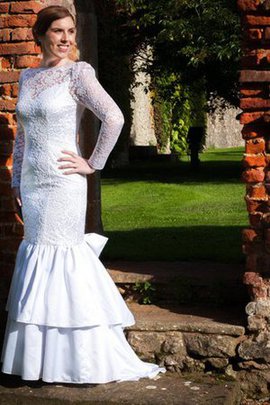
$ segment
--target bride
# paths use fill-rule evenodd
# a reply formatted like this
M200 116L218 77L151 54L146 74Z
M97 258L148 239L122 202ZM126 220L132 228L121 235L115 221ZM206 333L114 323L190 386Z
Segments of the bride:
M13 154L13 170L12 185L17 203L21 207L24 224L24 237L18 249L15 267L7 303L8 317L2 354L2 369L4 373L20 375L23 380L42 380L48 382L81 383L106 383L112 381L138 380L143 377L151 378L166 370L157 365L141 361L127 342L123 331L125 327L134 324L135 320L108 273L98 258L107 238L94 233L84 234L86 209L87 184L86 177L103 168L124 124L123 113L97 80L94 69L89 63L82 61L75 62L68 57L75 41L76 31L76 20L69 10L60 6L49 6L39 12L32 30L36 43L41 46L42 58L38 68L28 68L21 72L19 82L19 94L16 107L17 131ZM91 110L101 121L99 136L92 154L89 158L82 157L76 138L84 108Z

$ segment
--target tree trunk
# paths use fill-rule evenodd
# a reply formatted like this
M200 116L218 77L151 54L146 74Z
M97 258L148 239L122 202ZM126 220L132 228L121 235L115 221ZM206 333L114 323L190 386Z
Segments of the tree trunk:
M77 38L78 48L80 52L80 59L90 63L95 68L97 77L98 77L98 60L97 37L97 21L94 4L93 0L76 0L75 4L77 16L77 23L78 31ZM100 174L97 170L94 175L88 176L88 191L87 204L86 227L86 232L93 232L102 233L103 229L101 217L101 201L100 178ZM85 109L81 123L79 141L83 156L89 158L94 148L98 136L100 124L99 121L91 111Z

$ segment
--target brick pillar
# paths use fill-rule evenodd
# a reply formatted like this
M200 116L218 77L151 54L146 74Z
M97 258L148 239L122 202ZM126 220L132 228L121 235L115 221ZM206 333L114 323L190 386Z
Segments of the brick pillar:
M23 226L15 211L10 184L11 180L12 158L12 152L14 139L16 135L16 120L15 109L18 92L18 82L20 70L29 67L34 67L39 64L40 56L40 48L36 46L33 40L31 29L36 19L36 14L40 9L52 4L58 4L68 7L74 12L73 0L41 0L39 1L0 1L0 269L1 273L0 294L0 323L5 315L4 309L11 276L13 270L16 253L23 234Z
M251 335L256 336L258 343L259 357L264 358L264 342L269 341L270 333L270 197L270 69L270 0L238 0L238 5L242 16L243 38L243 50L240 80L241 97L240 106L243 111L239 120L243 125L242 133L245 140L245 147L243 179L247 187L246 201L250 224L250 228L243 231L244 249L247 256L246 272L244 276L244 282L248 287L252 301L247 305L246 310L248 317L248 327ZM246 358L245 348L250 347L247 341L243 347L242 357ZM263 334L268 337L263 338Z
M0 267L1 271L0 308L1 320L3 319L5 303L14 264L15 255L23 234L23 227L15 211L10 185L11 178L12 158L11 154L16 133L16 120L15 109L18 92L18 81L20 70L28 66L33 66L39 62L38 55L40 49L34 43L31 33L31 28L36 18L35 14L43 6L33 1L23 1L11 2L7 1L5 2L0 2L0 42L0 104L1 108L0 117L0 160L1 164L0 169Z

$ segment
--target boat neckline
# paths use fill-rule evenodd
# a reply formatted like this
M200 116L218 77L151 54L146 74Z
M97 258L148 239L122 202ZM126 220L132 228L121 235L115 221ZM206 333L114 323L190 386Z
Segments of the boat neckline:
M45 69L50 70L61 69L59 68L69 67L77 63L78 62L70 62L72 63L67 63L63 65L57 66L53 66L51 67L47 66L43 66L34 68L30 68L30 69L37 70Z

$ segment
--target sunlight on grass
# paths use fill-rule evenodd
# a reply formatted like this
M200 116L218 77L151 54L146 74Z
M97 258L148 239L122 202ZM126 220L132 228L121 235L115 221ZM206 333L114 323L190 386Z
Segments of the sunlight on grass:
M241 228L247 226L247 215L244 200L245 187L240 181L242 148L220 150L210 150L202 154L201 159L202 163L199 172L195 173L191 171L187 160L175 163L161 162L144 163L138 162L128 169L124 169L111 173L102 180L102 196L103 220L105 233L110 239L104 253L106 258L117 258L135 260L211 260L235 262L243 260L241 249Z

